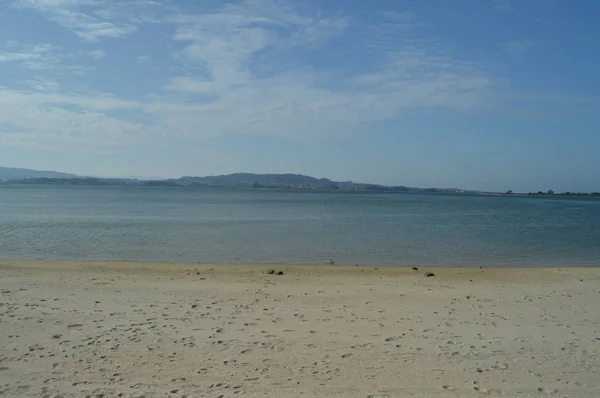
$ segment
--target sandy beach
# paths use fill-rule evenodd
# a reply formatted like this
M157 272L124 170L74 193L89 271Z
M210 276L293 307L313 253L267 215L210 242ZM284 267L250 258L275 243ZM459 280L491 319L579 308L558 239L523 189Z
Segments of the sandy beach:
M600 397L600 269L565 268L559 269L428 269L319 266L232 266L197 264L103 263L1 260L0 265L0 395L8 397L368 397L468 397L491 396L528 397ZM283 275L269 274L267 270L283 271Z

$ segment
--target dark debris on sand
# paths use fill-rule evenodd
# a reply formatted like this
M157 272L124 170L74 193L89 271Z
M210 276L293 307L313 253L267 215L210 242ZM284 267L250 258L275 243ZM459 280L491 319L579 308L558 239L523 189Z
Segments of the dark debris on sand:
M267 274L272 275L280 275L278 276L284 275L284 271L276 271L273 269L271 269L267 271Z

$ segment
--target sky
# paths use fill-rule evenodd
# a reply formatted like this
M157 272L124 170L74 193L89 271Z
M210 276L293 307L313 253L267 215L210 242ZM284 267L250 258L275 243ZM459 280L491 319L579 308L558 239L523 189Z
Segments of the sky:
M1 0L0 5L0 166L62 171L94 176L159 178L239 172L271 173L288 172L335 179L421 187L451 187L503 191L600 191L600 23L600 2L577 0L256 0L234 1L206 0Z

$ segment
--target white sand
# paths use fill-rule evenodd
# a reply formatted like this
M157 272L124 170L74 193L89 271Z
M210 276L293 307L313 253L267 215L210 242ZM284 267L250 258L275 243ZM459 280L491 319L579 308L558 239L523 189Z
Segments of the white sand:
M267 275L263 266L229 266L117 263L79 263L36 261L0 261L0 395L8 397L397 397L470 397L489 396L540 397L600 397L600 269L530 269L526 270L432 269L425 270L322 267L273 267L286 273L282 276ZM434 271L436 277L424 277L424 271Z

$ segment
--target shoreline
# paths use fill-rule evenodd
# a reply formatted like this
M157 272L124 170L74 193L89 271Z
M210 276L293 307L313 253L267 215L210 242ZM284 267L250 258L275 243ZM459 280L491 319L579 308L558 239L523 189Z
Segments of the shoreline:
M600 321L596 304L600 295L600 268L425 268L389 267L177 264L169 263L0 260L0 394L12 397L36 396L149 398L156 397L354 397L358 398L522 396L591 397L600 396L597 371L600 367ZM269 270L283 271L283 275L269 274Z
M536 270L577 269L600 269L600 262L596 263L569 265L556 265L538 264L530 265L518 263L512 264L505 263L501 264L485 265L476 264L446 265L415 263L399 263L392 265L381 263L366 263L362 264L340 263L329 264L325 262L321 263L292 263L274 262L270 263L218 262L173 261L155 260L101 260L92 259L86 260L61 258L57 259L29 258L0 258L0 266L7 264L30 266L34 264L42 263L53 266L73 266L77 264L86 264L92 266L104 266L113 268L118 266L145 267L157 268L168 267L180 268L185 267L202 267L206 266L230 268L241 267L263 268L267 267L276 268L306 268L327 269L331 268L342 270L360 269L364 270L376 268L381 269L411 269L415 267L426 270L440 269L473 270Z
M32 260L0 260L0 269L28 270L41 272L48 271L91 273L98 272L102 273L111 272L128 275L199 276L220 276L232 277L243 281L250 277L276 277L281 275L271 275L268 271L283 272L287 278L277 279L278 282L287 283L292 276L294 281L299 278L316 277L326 280L333 278L367 279L377 277L396 279L415 279L438 284L447 281L476 283L486 281L499 283L508 282L515 284L526 284L532 282L559 282L571 277L578 281L581 277L600 279L600 267L495 267L491 268L479 267L393 266L306 265L284 264L225 264L203 263L122 261ZM424 277L428 273L433 273L435 277Z

